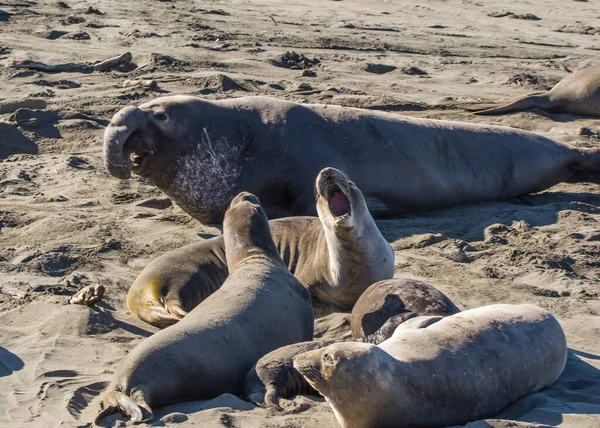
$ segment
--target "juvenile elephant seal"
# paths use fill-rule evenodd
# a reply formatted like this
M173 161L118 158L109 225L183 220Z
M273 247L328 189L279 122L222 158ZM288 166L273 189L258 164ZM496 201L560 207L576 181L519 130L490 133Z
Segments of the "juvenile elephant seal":
M503 408L525 395L539 390L554 383L562 372L566 364L567 350L565 335L557 320L547 311L532 305L492 305L452 315L422 329L398 328L392 337L377 346L351 342L334 344L324 348L298 355L294 359L294 366L329 402L340 425L345 428L389 427L398 428L426 427L430 428L464 424L480 418L492 417Z
M338 342L349 341L342 339L331 339L329 340L318 340L288 345L271 352L263 357L251 368L246 377L244 386L246 399L255 404L280 411L284 410L280 404L281 398L290 398L299 394L319 395L293 366L293 359L296 355L315 349L319 349ZM371 336L354 340L366 343L378 344L392 336L395 329L405 320L397 315L387 320L381 328Z
M470 106L466 108L479 115L492 115L509 113L532 109L538 109L550 112L565 113L587 116L600 117L600 64L580 70L566 77L557 84L548 92L531 94L499 105Z
M120 410L137 422L152 419L152 406L193 399L207 399L226 392L236 394L243 391L243 380L248 371L259 358L271 351L285 345L312 339L314 319L309 293L289 271L282 261L271 237L267 217L254 195L242 193L233 199L224 219L224 238L229 275L222 287L191 312L181 322L146 339L126 356L115 372L102 401L103 408L95 422L106 415Z
M272 235L281 257L290 270L307 288L313 295L326 302L349 309L369 285L376 281L392 277L394 272L394 253L390 245L381 234L368 210L362 193L344 173L333 168L324 168L316 179L314 192L319 217L300 217L272 220L270 224ZM217 237L199 243L195 243L167 253L150 263L138 277L130 289L126 299L130 311L143 320L161 328L174 323L220 287L228 274L223 238Z
M116 113L104 134L105 164L112 175L125 179L133 172L152 182L188 213L202 222L219 221L229 200L240 190L250 191L260 198L269 216L315 215L312 193L313 179L324 166L333 166L348 173L363 191L370 211L375 217L480 201L505 199L542 190L568 179L582 179L576 173L599 171L600 153L597 149L576 148L527 132L509 128L405 117L394 114L328 105L305 105L259 96L213 101L187 96L171 96L153 100L138 107L127 107Z
M392 316L397 316L405 320L418 316L431 315L437 315L446 316L461 312L448 297L438 290L430 285L420 281L402 278L394 278L373 283L359 298L353 308L350 323L352 333L355 338L362 338L373 334L382 327L385 322Z

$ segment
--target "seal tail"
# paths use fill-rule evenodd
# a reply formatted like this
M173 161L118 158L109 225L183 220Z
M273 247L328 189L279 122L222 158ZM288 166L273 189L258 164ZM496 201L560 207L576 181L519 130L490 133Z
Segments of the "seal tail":
M496 115L527 110L535 108L545 108L549 106L550 102L547 94L531 94L498 106L492 106L486 105L477 107L477 106L471 107L468 109L476 115Z
M142 394L138 394L135 400L120 391L110 391L105 394L101 403L101 410L94 420L94 426L100 426L99 423L103 418L118 411L120 411L128 417L135 423L139 423L148 421L152 419L152 411L150 407L146 402Z

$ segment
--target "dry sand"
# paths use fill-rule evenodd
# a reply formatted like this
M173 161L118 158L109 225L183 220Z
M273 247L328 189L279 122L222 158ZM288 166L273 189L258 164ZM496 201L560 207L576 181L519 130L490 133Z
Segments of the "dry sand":
M414 116L506 125L528 130L578 146L597 147L600 123L597 119L533 112L494 117L476 117L456 107L460 104L513 97L549 88L570 72L599 62L600 52L600 8L597 1L553 0L540 1L436 0L176 1L67 1L68 9L55 1L5 0L0 4L0 64L26 58L51 64L99 61L130 51L138 68L98 72L50 73L10 68L0 68L0 102L38 98L48 102L45 110L0 114L0 426L85 426L93 415L89 405L109 379L125 353L156 330L129 315L124 300L129 285L148 262L167 251L221 232L192 220L150 184L138 179L120 181L107 175L102 162L102 129L118 108L167 94L194 94L211 99L263 94L301 102L330 103L391 111ZM479 204L377 222L396 251L396 275L422 279L439 288L464 309L495 303L535 303L555 313L567 332L570 354L565 373L553 387L523 399L494 419L470 423L468 427L600 427L600 322L599 281L600 243L600 187L596 184L561 184L543 193L506 202ZM252 427L331 427L331 410L321 399L301 397L308 410L297 414L277 415L226 394L211 401L177 404L157 411L155 426ZM105 299L94 309L66 304L69 296L83 285L101 283L107 288ZM329 337L348 334L343 315L333 315L319 322L319 333ZM156 79L160 89L122 88L125 79ZM300 68L285 68L280 56L289 50L306 56L290 60Z

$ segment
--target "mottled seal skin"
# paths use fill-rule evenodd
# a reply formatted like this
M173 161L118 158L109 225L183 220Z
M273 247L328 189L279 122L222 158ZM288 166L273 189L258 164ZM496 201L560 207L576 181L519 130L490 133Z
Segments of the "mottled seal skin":
M446 316L461 312L452 301L440 291L428 284L417 280L402 278L394 278L373 283L359 298L353 308L350 323L352 333L355 338L363 338L373 334L383 326L385 322L393 316L397 316L405 320L418 316L431 315L437 315Z
M479 115L497 115L533 109L538 109L550 112L575 114L585 116L600 117L600 65L596 65L578 71L564 78L549 91L544 93L537 93L506 102L500 105L471 106L467 108Z
M243 189L258 195L271 218L293 215L315 215L312 193L314 178L323 167L330 166L345 171L363 191L370 211L375 217L481 201L506 199L543 190L568 179L577 179L577 171L594 172L600 169L600 152L596 149L578 149L532 133L509 128L407 117L389 113L327 105L305 105L259 96L213 101L187 96L170 96L156 99L136 107L126 107L114 115L104 134L105 164L112 175L124 179L129 177L132 171L152 182L188 213L202 222L220 221L229 200Z
M300 374L293 366L293 358L297 355L311 350L323 348L332 344L351 340L337 340L319 340L288 345L271 352L263 357L251 368L246 377L244 385L246 400L263 407L273 408L279 411L284 411L280 404L280 400L290 398L300 394L315 395L320 395ZM393 316L376 332L366 338L354 339L360 342L378 344L391 337L395 330L405 320L400 316Z
M249 369L265 354L284 345L312 339L314 320L309 292L289 271L281 259L271 237L267 217L254 195L242 193L233 199L224 219L224 238L229 275L222 287L189 313L183 321L146 339L126 356L115 372L102 401L103 409L96 419L96 423L106 415L120 410L137 422L152 419L152 406L193 399L208 399L226 392L236 394L243 392L243 380Z
M307 288L314 297L349 310L365 289L374 282L392 277L394 272L394 253L390 245L381 234L368 210L362 193L344 173L333 168L324 168L317 177L315 184L315 196L319 217L299 217L280 219L270 221L272 235L281 257L290 270ZM222 237L216 237L199 243L194 243L161 256L148 265L138 277L128 292L127 304L131 312L143 320L159 327L165 327L176 322L212 293L218 289L228 275L224 246Z
M554 383L562 372L566 364L567 350L565 335L559 323L549 312L532 305L492 305L459 313L442 319L422 329L398 327L391 338L376 346L362 343L340 343L299 355L294 358L294 366L329 402L340 425L345 428L391 427L398 428L430 428L461 425L474 420L493 417L502 409L525 395L535 392Z

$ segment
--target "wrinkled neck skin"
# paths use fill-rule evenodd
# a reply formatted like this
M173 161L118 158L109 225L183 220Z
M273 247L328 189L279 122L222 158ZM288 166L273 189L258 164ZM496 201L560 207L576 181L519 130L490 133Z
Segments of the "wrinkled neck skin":
M243 207L246 211L230 209L226 212L223 227L223 233L227 263L230 274L249 260L255 261L261 259L266 263L279 262L283 267L283 262L280 257L271 235L267 218L261 207L259 213L254 207L252 212L247 212L247 207Z
M392 248L381 234L369 212L363 197L355 191L351 196L351 205L352 213L351 217L338 220L334 218L326 207L327 200L318 201L318 212L324 229L324 233L328 248L329 262L330 287L321 292L317 291L317 296L327 301L327 295L335 296L338 305L351 307L367 287L379 280L393 277L394 269L394 254Z
M252 133L246 122L233 116L236 112L226 108L205 103L199 104L192 120L182 121L181 130L177 138L170 138L162 135L163 141L156 141L155 146L162 148L163 160L159 163L169 167L156 167L145 176L154 183L158 183L159 189L176 202L182 209L195 218L205 223L221 221L230 201L238 192L242 183L244 159L245 153L252 142ZM223 109L223 112L211 112L210 109Z

